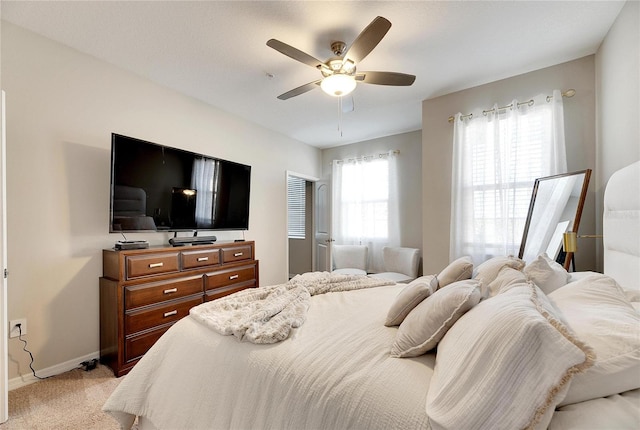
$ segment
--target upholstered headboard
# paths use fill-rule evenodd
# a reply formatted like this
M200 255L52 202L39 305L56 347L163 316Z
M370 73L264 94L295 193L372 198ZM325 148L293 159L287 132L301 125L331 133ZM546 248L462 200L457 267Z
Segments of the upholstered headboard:
M614 173L609 180L606 187L604 198L603 231L604 257L604 273L612 277L624 288L628 290L640 290L640 160Z

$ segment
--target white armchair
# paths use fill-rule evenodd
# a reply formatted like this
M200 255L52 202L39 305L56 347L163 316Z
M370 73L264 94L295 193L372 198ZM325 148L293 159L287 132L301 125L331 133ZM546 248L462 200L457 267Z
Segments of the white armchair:
M399 283L407 283L417 278L420 258L420 250L415 248L393 247L383 247L383 260L386 272L378 273L371 276L390 280Z
M367 275L367 270L368 248L364 245L338 245L334 244L332 248L333 268L332 272L340 274L358 274Z

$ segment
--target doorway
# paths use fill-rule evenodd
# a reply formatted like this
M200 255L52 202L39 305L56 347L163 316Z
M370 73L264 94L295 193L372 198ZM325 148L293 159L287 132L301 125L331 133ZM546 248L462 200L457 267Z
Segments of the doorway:
M287 266L286 271L287 279L291 279L295 275L312 271L323 271L329 268L322 262L327 259L318 253L318 230L319 224L325 224L326 216L318 214L319 210L324 211L324 207L318 205L318 184L325 183L317 178L293 172L287 171L286 175L287 191ZM302 198L298 193L300 189L304 190ZM300 227L301 222L305 227Z

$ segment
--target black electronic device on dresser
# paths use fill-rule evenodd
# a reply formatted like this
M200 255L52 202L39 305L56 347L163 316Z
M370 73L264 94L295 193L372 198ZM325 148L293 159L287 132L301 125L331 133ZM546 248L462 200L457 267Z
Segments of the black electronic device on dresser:
M187 315L192 307L241 290L259 286L259 262L255 258L255 243L251 241L235 242L231 241L178 247L166 246L141 249L103 249L103 275L100 279L100 361L111 368L118 377L127 373L159 338L176 322Z

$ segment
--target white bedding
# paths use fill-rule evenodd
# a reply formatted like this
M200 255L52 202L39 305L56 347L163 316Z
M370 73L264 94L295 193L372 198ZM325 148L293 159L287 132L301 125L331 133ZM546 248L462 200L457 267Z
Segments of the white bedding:
M435 366L434 352L413 358L390 358L390 348L398 331L397 327L384 327L390 305L405 285L396 285L312 296L307 320L300 328L294 329L289 338L277 344L261 345L238 341L234 336L222 336L191 317L183 318L171 328L130 372L104 406L125 428L130 428L136 416L140 416L139 427L143 429L431 429L424 407ZM626 393L565 406L555 411L549 429L639 429L640 425L640 389ZM571 280L585 279L582 274L575 274Z
M233 335L239 339L258 344L272 344L288 338L292 329L300 327L304 323L310 303L311 296L333 292L340 292L395 284L387 280L358 275L336 274L329 272L309 272L295 277L285 284L245 290L195 307L190 310L190 316L218 333L225 335Z
M125 428L129 428L136 415L144 415L143 421L164 429L252 429L261 428L284 429L415 429L428 428L424 405L435 362L435 354L403 359L391 358L389 352L397 331L397 327L385 327L384 322L390 305L403 286L388 286L369 289L313 296L306 323L294 331L292 337L274 345L258 345L219 335L190 317L183 318L170 329L129 373L103 408L111 412Z
M627 430L640 429L640 388L632 391L561 407L554 413L553 418L548 428L550 430Z

